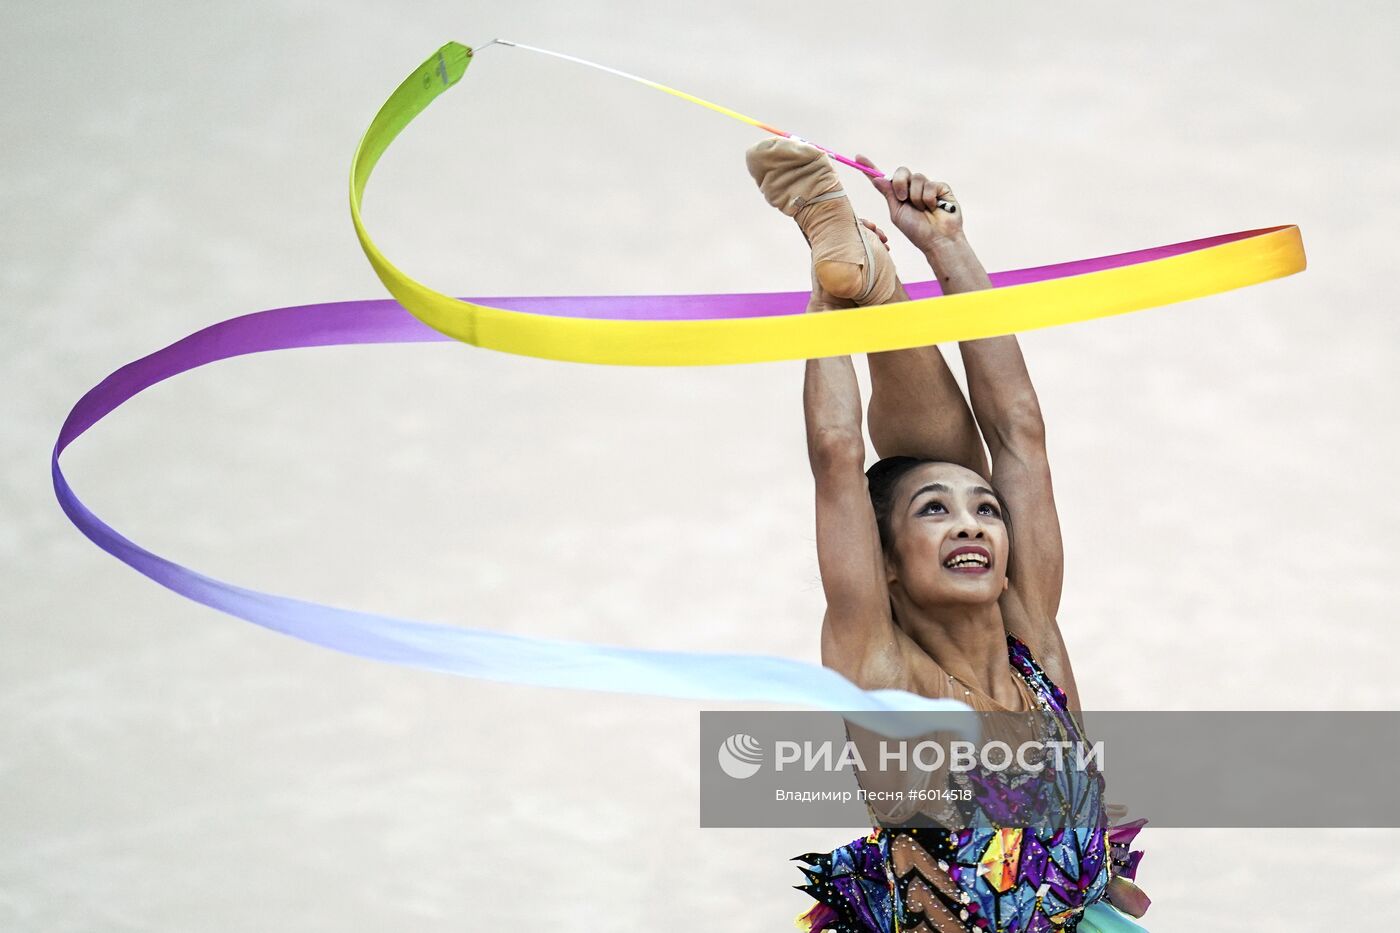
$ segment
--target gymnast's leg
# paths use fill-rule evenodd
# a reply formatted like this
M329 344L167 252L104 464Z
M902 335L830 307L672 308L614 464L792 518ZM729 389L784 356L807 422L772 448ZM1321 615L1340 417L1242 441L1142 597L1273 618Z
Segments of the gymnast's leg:
M876 305L909 299L896 274L882 235L871 223L858 221L829 159L819 150L804 143L774 137L757 144L746 153L749 170L768 202L796 220L812 249L813 292L808 311ZM868 414L870 437L879 457L902 455L955 462L987 475L986 457L973 415L939 348L927 347L868 354L872 388Z

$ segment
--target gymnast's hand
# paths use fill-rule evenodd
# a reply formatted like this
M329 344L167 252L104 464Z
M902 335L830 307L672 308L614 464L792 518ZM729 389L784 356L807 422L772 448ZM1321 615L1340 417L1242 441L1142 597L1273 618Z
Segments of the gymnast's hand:
M921 173L911 173L906 167L900 166L890 179L871 177L872 184L887 200L892 222L917 248L926 253L946 241L956 240L963 231L963 213L948 184L929 180ZM855 161L870 168L877 168L865 156L857 155Z

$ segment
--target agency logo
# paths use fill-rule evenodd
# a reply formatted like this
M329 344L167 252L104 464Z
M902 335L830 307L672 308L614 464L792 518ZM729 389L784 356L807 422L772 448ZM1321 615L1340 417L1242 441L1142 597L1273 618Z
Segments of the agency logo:
M758 741L749 734L740 733L729 736L721 745L718 752L718 761L723 771L732 778L743 779L753 776L761 768L763 757L762 747Z

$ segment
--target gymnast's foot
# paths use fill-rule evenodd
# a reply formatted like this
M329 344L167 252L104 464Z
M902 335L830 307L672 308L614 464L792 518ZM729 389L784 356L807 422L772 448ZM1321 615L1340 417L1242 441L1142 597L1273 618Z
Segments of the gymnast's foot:
M880 234L858 220L830 160L821 150L802 142L774 136L751 147L745 155L748 168L768 202L796 220L812 249L813 291L808 311L817 311L887 303L896 297L898 282L892 260Z

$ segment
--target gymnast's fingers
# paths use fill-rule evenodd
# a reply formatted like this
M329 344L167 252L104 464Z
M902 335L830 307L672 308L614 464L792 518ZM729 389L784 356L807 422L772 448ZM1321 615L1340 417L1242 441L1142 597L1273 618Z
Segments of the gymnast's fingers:
M934 182L932 186L932 193L928 197L929 202L949 213L958 213L957 199L950 186L944 182Z
M909 192L909 203L918 210L925 211L930 210L932 206L931 201L928 196L932 194L931 184L923 173L915 173L912 177Z
M879 177L872 175L868 176L872 184L881 194L888 197L890 190L890 180L882 175ZM855 161L860 165L875 171L879 171L878 167L867 157L861 154L856 154Z
M860 223L869 229L877 235L882 243L888 251L890 248L888 244L888 239L886 235L876 224L869 220L864 218L860 218Z
M907 201L909 194L911 173L906 167L900 166L891 178L891 187L894 197L899 201Z

